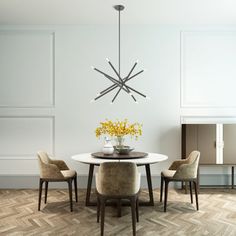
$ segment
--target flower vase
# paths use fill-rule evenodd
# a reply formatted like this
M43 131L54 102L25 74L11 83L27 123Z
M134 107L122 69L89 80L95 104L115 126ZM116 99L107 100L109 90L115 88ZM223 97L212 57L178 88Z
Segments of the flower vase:
M117 136L116 139L116 147L120 148L124 147L124 142L125 140L123 136Z

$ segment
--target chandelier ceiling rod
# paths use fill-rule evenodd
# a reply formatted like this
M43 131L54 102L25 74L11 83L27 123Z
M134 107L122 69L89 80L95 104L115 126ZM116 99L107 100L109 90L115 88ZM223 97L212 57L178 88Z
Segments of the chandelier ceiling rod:
M123 9L121 5L118 5L118 12L119 10L118 21L119 22L118 25L119 25L118 28L118 38L119 36L118 43L118 50L119 64L119 76L120 74L120 53L121 55L120 50L120 32L121 34L120 27L120 15L121 11L125 8L123 6ZM114 8L116 9L116 5Z

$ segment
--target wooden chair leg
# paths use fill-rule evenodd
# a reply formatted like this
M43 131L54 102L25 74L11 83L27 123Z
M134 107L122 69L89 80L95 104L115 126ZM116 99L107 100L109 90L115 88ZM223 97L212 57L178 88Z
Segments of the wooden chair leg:
M46 181L45 184L45 205L47 203L47 199L48 187L48 181Z
M69 179L68 182L69 193L70 207L71 213L73 211L73 207L72 196L72 179Z
M77 203L78 201L78 197L77 184L77 174L74 178L74 183L75 197Z
M122 213L121 214L122 204L121 199L117 199L117 216L120 217L121 217Z
M162 202L163 193L163 189L164 179L165 178L161 177L161 181L160 194L160 202Z
M169 181L167 180L165 180L165 190L164 203L164 212L166 212L167 205L168 191L168 187Z
M133 236L136 236L136 218L135 213L136 215L136 208L135 210L136 206L136 197L134 196L130 198L131 206L132 220Z
M100 205L100 200L98 196L97 197L97 223L99 223L100 211L101 206Z
M193 204L193 200L192 189L192 183L193 182L189 181L190 195L191 200L191 204Z
M104 236L104 226L105 212L105 199L102 197L100 197L100 202L101 216L101 236Z
M138 223L139 221L139 199L137 196L136 203L136 219Z
M196 206L197 210L199 210L198 197L198 193L197 182L195 181L193 181L194 185L195 192L196 202Z
M38 211L40 211L41 201L42 190L43 182L44 182L41 178L39 181L39 193L38 206Z
M187 194L187 181L184 181L185 185L184 184L185 188L185 194Z

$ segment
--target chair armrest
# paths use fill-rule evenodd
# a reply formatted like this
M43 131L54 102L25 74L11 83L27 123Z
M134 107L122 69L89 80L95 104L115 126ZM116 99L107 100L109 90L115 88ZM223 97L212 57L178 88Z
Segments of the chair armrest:
M173 178L180 179L193 179L197 177L197 170L193 164L194 163L189 163L191 164L182 164L176 171L175 176L174 174Z
M173 162L169 168L169 170L177 170L181 165L189 163L187 162L189 161L185 159L183 160L177 160Z
M59 169L60 170L69 170L68 166L66 164L63 160L50 160L50 164L52 164L56 165Z
M41 176L42 178L55 179L64 179L64 177L61 172L57 165L53 164L44 164L43 162L41 172Z

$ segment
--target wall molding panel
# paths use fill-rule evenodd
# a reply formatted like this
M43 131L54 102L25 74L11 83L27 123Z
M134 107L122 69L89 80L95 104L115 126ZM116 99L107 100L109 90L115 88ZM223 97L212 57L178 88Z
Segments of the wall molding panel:
M221 123L226 124L232 124L236 123L236 117L232 116L228 117L230 116L181 116L180 123L183 124L217 124Z
M35 150L46 150L54 155L55 151L55 116L36 116L0 116L0 153L0 160L32 160L36 159Z
M180 60L181 66L181 79L180 83L181 97L181 108L236 108L236 95L232 86L236 77L236 31L222 31L205 30L201 31L181 31L181 56Z
M41 30L0 30L0 99L0 108L53 108L55 105L55 33L51 31Z

